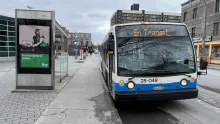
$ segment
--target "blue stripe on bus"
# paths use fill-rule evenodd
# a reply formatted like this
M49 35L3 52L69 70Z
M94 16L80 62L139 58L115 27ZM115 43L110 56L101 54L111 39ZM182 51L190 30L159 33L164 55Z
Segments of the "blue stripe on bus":
M164 87L163 91L164 90L174 90L192 88L196 88L197 84L197 80L195 80L194 83L192 83L188 81L189 82L188 85L184 87L180 85L180 82L167 83L163 84L135 84L135 88L131 90L127 88L127 84L126 83L122 86L120 86L120 84L113 81L113 84L112 85L114 89L116 92L131 91L153 91L155 87L160 86ZM136 89L140 88L139 89L139 90Z

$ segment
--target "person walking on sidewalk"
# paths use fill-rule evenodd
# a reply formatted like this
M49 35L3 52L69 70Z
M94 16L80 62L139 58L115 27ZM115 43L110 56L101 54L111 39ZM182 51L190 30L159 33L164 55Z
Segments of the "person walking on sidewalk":
M92 55L93 51L92 47L89 47L89 49L90 57Z

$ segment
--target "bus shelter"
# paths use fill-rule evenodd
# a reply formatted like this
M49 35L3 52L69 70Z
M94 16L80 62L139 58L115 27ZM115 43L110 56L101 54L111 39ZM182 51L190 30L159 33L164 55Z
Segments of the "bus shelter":
M56 82L61 82L63 78L66 78L64 77L68 76L68 35L66 33L58 23L56 22L57 27L56 25L55 36L55 46L54 44L55 50L55 72Z
M68 49L67 45L68 41L68 35L58 23L55 19L55 11L51 11L28 9L15 9L16 39L16 89L30 89L47 90L51 90L55 88L55 84L61 82L64 77L68 75L68 55L67 53Z

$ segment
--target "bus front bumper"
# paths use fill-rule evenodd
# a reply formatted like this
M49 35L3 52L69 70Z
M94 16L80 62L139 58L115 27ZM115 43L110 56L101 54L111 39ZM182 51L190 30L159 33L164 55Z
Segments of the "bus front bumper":
M198 96L198 89L183 89L179 90L170 90L158 91L154 91L136 92L115 92L115 100L118 101L139 101L139 100L143 101L147 101L164 100L173 100L188 99L197 98Z

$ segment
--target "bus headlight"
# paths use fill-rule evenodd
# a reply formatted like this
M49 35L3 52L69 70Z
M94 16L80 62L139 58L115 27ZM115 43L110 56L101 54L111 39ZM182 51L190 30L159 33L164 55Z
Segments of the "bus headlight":
M182 79L184 80L181 80L180 84L183 86L185 86L189 83L188 82L186 79Z
M127 84L127 85L129 89L133 89L135 85L133 81L129 81Z

